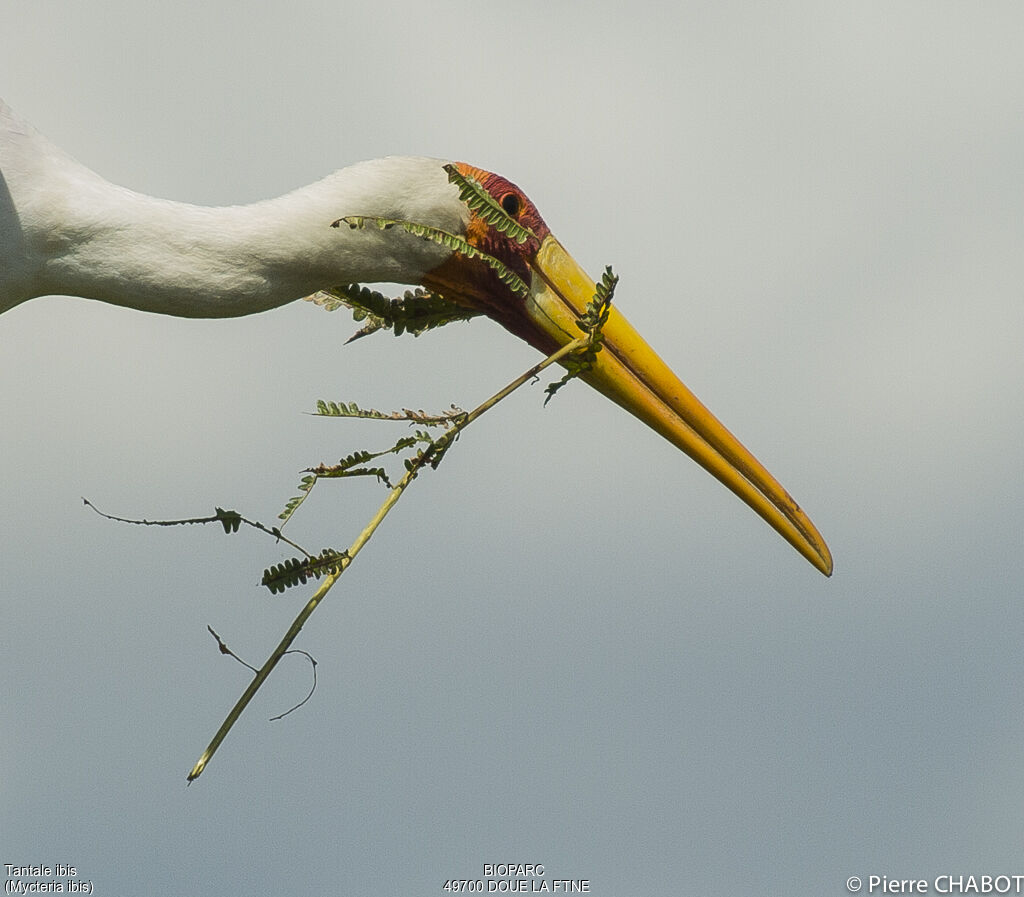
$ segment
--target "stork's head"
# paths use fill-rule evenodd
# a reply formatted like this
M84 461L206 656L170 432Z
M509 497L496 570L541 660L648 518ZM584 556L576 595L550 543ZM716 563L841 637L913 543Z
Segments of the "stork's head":
M476 308L547 355L581 336L576 323L595 295L595 283L557 241L532 202L517 186L498 175L458 162L452 174L475 180L503 212L527 231L512 234L490 222L495 216L463 207L464 237L473 248L497 260L525 283L518 291L483 261L456 251L422 277L423 285L456 302ZM832 561L828 547L808 517L756 458L716 419L663 362L614 307L603 329L603 346L592 369L582 375L584 380L672 442L740 497L825 575L831 575Z

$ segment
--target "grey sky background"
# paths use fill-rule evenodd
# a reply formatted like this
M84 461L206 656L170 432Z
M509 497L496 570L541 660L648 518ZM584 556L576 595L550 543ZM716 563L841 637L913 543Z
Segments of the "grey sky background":
M343 348L353 324L303 303L241 321L179 321L66 298L37 299L0 317L0 649L0 863L71 863L104 897L147 893L440 894L446 878L483 878L483 863L543 862L549 878L590 879L593 894L844 894L847 877L1024 874L1021 642L1024 631L1024 52L1024 11L1018 3L534 4L301 2L268 10L246 3L8 4L0 31L0 96L63 148L114 182L157 195L215 205L272 197L360 159L406 152L460 159L504 174L526 190L563 244L594 274L610 262L622 278L617 303L682 377L795 495L831 543L837 572L827 581L698 467L604 399L575 384L545 409L536 385L472 428L435 476L424 477L306 628L297 645L318 658L319 690L305 709L269 723L306 693L309 665L287 660L194 786L183 778L247 682L244 671L217 653L206 625L256 664L270 651L309 592L271 597L255 583L289 552L253 535L119 526L84 509L82 495L111 513L156 518L209 513L216 504L270 521L294 490L302 468L393 438L394 433L304 415L321 396L378 407L472 405L533 362L534 352L484 320L414 340L380 335ZM295 537L316 546L349 544L383 495L366 483L322 490L293 524Z

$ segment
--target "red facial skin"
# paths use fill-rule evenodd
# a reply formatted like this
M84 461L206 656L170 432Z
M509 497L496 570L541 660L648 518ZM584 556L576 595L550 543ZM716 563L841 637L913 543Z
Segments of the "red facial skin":
M523 312L523 298L511 291L485 263L454 253L451 257L424 277L424 285L454 301L470 306L492 318L513 333L545 353L553 351L557 346L528 321ZM456 166L460 173L479 182L489 195L515 220L531 230L537 236L521 243L495 229L472 211L465 235L467 241L477 249L499 260L529 284L532 277L530 263L550 230L532 202L517 186L502 176L458 162Z

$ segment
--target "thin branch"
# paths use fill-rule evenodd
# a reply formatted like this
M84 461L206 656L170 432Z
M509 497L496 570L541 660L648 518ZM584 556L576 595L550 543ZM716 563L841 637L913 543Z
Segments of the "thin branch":
M189 784L200 776L235 723L291 645L309 618L372 536L394 506L422 469L428 465L435 467L443 454L461 431L521 386L534 378L548 366L589 345L594 334L587 334L565 345L556 352L534 366L459 420L427 449L408 462L407 472L392 489L373 517L349 548L340 556L333 572L329 573L297 616L281 640L240 697L187 777Z
M244 517L234 511L227 511L216 507L216 513L212 516L167 520L155 520L127 518L104 513L89 500L83 497L83 503L101 517L113 521L142 526L156 526L165 527L204 524L220 522L228 534L237 532L240 524L244 524L291 546L308 558L313 556L301 546L288 538L276 527L270 528L258 521L254 521Z
M270 718L270 721L280 720L301 707L310 700L317 687L316 659L307 651L299 649L293 649L285 653L301 654L309 660L313 671L313 682L307 695L299 702L279 715ZM254 673L260 672L250 664L229 648L212 627L208 625L207 629L217 642L220 653L229 656Z
M220 653L231 657L254 673L259 671L253 666L233 652L213 629L208 624L207 629L217 642Z
M311 664L313 676L313 681L309 691L305 698L289 709L278 715L270 718L270 721L276 721L282 719L286 716L299 709L311 699L317 687L317 661L312 655L305 651L300 649L291 649L288 653L300 654L305 656L309 660Z

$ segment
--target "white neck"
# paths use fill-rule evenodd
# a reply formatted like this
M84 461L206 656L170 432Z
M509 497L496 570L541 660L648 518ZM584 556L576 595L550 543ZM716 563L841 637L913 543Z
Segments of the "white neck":
M347 215L373 215L417 220L460 233L467 217L438 160L398 157L360 163L279 198L242 206L208 208L153 198L112 185L56 148L0 105L0 312L34 296L57 294L80 296L159 313L191 317L239 316L271 309L324 288L350 282L416 283L446 258L449 251L402 233L329 227L334 220Z

